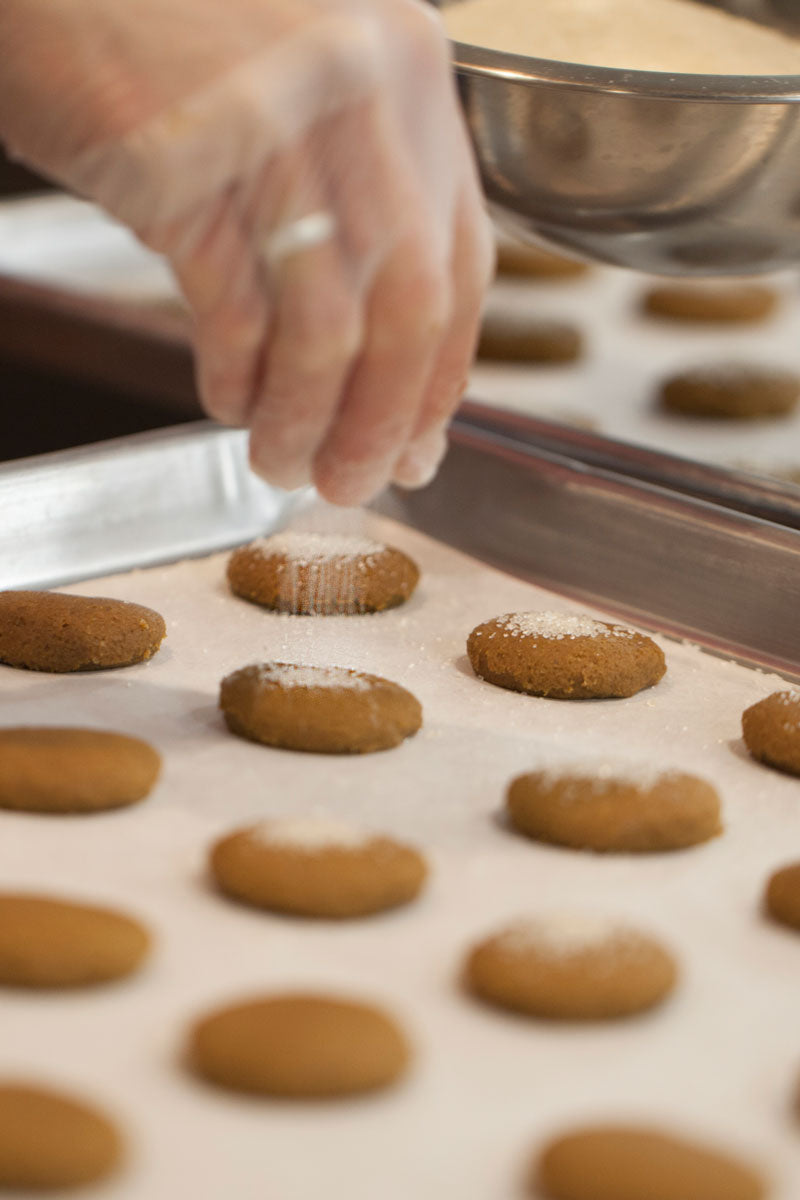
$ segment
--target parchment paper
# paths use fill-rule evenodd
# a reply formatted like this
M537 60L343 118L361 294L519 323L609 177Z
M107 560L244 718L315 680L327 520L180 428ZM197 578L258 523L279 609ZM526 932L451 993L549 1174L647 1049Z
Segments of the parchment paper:
M165 614L169 638L152 662L121 671L56 677L0 667L0 723L82 724L116 729L151 739L165 757L163 777L151 797L133 809L99 816L63 818L0 813L0 879L4 885L115 904L150 923L157 940L152 960L139 976L107 988L64 994L0 993L0 1074L17 1073L67 1087L106 1106L129 1132L129 1166L116 1182L90 1192L99 1200L319 1200L512 1200L520 1196L531 1152L549 1135L582 1120L631 1119L657 1123L731 1148L764 1164L776 1177L775 1200L793 1200L800 1191L800 1136L789 1106L800 1071L800 936L770 925L758 911L768 872L800 854L800 782L750 761L740 741L740 713L781 681L663 639L669 670L661 684L628 700L567 703L504 692L474 677L465 658L465 637L477 622L509 610L577 606L492 570L392 522L370 518L366 531L406 548L424 568L419 591L405 607L377 616L305 618L269 614L227 593L223 555L81 584L70 590L142 601ZM260 992L306 986L378 1001L401 1019L416 1048L408 1080L382 1095L335 1103L299 1104L240 1099L195 1081L180 1062L186 1027L208 1008ZM473 941L519 914L568 910L608 913L637 923L671 944L683 967L675 997L651 1016L606 1025L562 1026L514 1018L481 1006L458 987L461 960ZM401 836L424 848L432 867L430 886L415 906L364 921L330 924L257 913L216 896L205 877L205 852L217 834L268 815L324 813ZM554 759L594 757L681 766L712 779L723 797L726 834L707 846L669 855L604 857L540 846L509 833L497 818L506 784L517 772ZM270 658L357 667L384 674L414 691L425 708L424 730L398 749L359 758L303 755L245 743L227 732L215 708L219 678L242 664Z

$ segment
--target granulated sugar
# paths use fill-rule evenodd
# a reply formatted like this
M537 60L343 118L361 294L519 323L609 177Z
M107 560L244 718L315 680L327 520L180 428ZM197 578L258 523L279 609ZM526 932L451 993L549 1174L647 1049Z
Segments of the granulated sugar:
M312 666L300 664L274 663L268 663L257 666L259 682L273 683L283 688L345 688L363 691L369 690L372 683L362 675L341 667L331 666Z
M570 958L624 944L637 936L632 930L616 921L593 914L565 913L539 917L521 919L508 927L500 936L500 943L504 950L522 955L532 953L554 958Z
M374 540L356 535L299 531L285 531L270 537L259 539L253 543L253 547L265 555L282 555L296 566L308 566L339 560L352 560L374 556L382 552L386 547Z
M551 60L626 69L679 73L740 74L800 74L800 44L798 40L726 12L687 0L465 0L447 5L442 12L449 36L464 43Z
M628 786L644 791L652 789L660 782L666 782L680 774L672 768L667 768L647 763L616 763L612 761L581 761L562 764L550 764L536 771L544 786L551 787L561 784L569 787L570 783L590 783L596 792L606 791L617 785Z
M513 636L533 636L551 639L621 635L629 635L631 631L619 626L610 627L587 616L562 613L551 611L539 612L513 613L500 618L498 623L505 632Z
M350 849L364 846L371 839L370 835L347 823L325 818L284 818L264 821L252 828L251 835L256 841L284 846L311 853L328 848Z

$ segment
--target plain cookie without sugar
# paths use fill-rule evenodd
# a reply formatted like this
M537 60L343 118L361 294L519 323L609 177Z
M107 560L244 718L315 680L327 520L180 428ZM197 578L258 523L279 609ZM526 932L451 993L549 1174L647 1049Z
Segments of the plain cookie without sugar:
M166 634L164 619L157 612L141 605L110 598L90 597L53 592L20 590L0 592L0 662L14 667L46 672L59 673L117 668L132 665L148 659L157 652Z
M89 813L114 809L134 804L148 795L157 780L161 764L160 756L149 744L139 739L108 731L65 727L13 727L0 729L0 808L41 813Z
M340 998L304 993L290 993L263 997L213 1012L194 1026L189 1039L189 1062L197 1073L214 1084L237 1091L286 1098L332 1098L383 1089L397 1081L407 1068L410 1052L406 1038L394 1020L375 1006Z
M467 650L474 672L488 682L510 690L556 699L624 698L656 684L666 672L664 653L651 638L625 627L595 620L587 616L545 611L507 614L477 626L468 637Z
M611 765L551 767L523 774L512 781L507 791L506 809L510 823L519 832L539 842L598 852L653 852L675 850L703 843L721 832L719 796L713 786L701 778L674 770L665 771L647 766L635 768Z
M381 677L338 667L320 667L276 662L250 665L229 675L222 681L219 704L229 729L239 736L268 745L293 750L333 754L366 753L392 748L418 731L422 722L422 709L415 697L399 685Z
M800 863L793 863L782 868L773 873L768 882L765 893L765 908L773 919L786 926L800 931Z
M497 271L499 275L521 276L530 279L553 280L570 279L586 275L589 271L589 265L585 262L548 251L537 245L499 239L497 245Z
M0 1188L33 1191L59 1190L97 1182L113 1174L119 1166L123 1153L122 1138L113 1123L99 1111L85 1103L63 1093L16 1081L0 1081Z
M646 313L679 321L705 323L742 323L763 321L777 308L778 296L774 290L758 284L676 284L655 285L644 295L643 308Z
M678 971L671 954L652 938L625 925L593 915L557 914L517 921L474 947L466 962L465 980L468 990L491 1005L533 1017L555 1020L599 1020L619 1018L643 1012L662 1002L673 989Z
M230 834L214 844L210 859L211 871L220 889L229 896L256 907L308 917L333 918L361 917L411 902L419 893L428 873L423 856L412 847L385 836L367 834L351 826L328 819L285 818L268 820Z
M583 354L583 338L579 329L571 323L538 317L534 315L512 311L489 310L483 316L477 354L480 359L513 361L544 364L561 364L575 362Z
M582 1128L553 1139L536 1158L531 1175L531 1185L535 1195L550 1200L767 1200L767 1186L763 1177L749 1165L716 1150L652 1129L622 1125L602 1125Z
M415 563L399 549L364 537L286 531L251 543L234 551L228 561L227 576L232 591L241 598L270 609L301 615L359 614L379 612L402 604L412 595L419 579L419 570Z
M110 982L132 974L140 966L150 947L150 937L146 929L138 922L117 911L26 893L0 893L0 985L41 989L82 987Z
M730 363L688 369L666 380L660 388L660 405L668 411L687 416L740 420L755 419L788 415L795 409L800 391L800 377L793 372L760 366Z
M793 775L800 775L800 691L785 690L773 693L745 710L742 717L743 740L752 756L763 763Z

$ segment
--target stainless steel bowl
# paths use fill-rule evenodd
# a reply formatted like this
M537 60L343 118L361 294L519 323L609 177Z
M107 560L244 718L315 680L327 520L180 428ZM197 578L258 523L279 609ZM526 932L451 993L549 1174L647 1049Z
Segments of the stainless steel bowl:
M800 261L800 76L735 76L677 75L582 66L520 56L453 43L455 73L487 196L505 226L524 237L542 239L587 258L661 274L744 274L789 266Z

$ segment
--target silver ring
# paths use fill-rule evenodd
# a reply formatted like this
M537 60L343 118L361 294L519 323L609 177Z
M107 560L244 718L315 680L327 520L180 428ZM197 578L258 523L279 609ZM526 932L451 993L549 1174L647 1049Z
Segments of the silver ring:
M323 210L314 212L278 228L264 238L262 245L262 254L268 265L273 266L291 256L323 244L332 238L336 231L336 220L332 213Z

